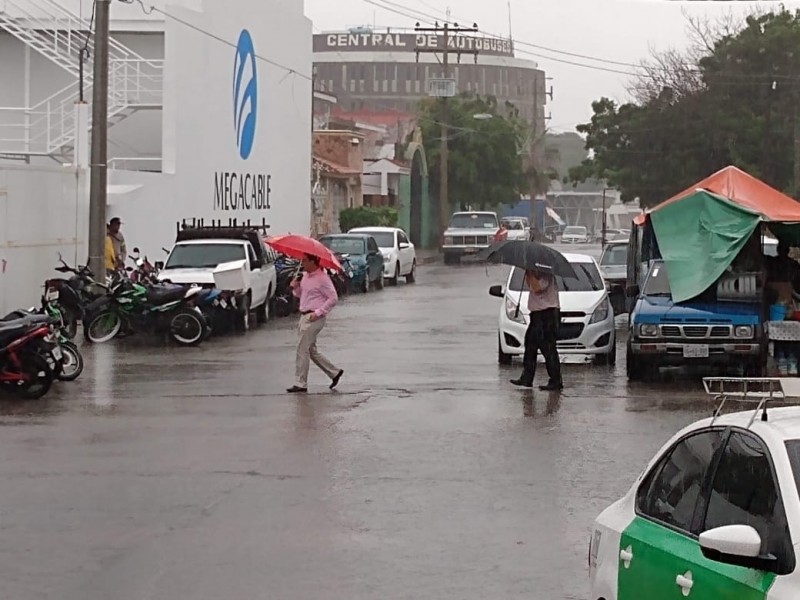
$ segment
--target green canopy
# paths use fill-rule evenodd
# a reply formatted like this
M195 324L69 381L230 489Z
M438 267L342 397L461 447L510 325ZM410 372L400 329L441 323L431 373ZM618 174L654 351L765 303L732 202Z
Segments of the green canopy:
M696 297L714 284L732 263L760 223L762 217L720 196L699 189L698 191L654 211L649 216L653 226L661 254L666 264L673 300L679 303Z

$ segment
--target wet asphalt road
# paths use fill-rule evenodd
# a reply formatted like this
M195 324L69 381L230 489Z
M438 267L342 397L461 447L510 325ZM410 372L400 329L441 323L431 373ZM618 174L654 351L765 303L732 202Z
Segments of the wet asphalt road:
M312 367L311 394L298 398L284 393L293 380L294 319L275 320L247 336L215 339L198 349L176 349L141 338L84 350L88 367L79 382L59 385L44 401L0 404L0 598L12 600L199 600L484 599L488 598L583 599L588 597L586 557L591 523L597 514L626 491L647 460L673 432L711 411L698 380L685 375L658 383L627 385L623 350L615 369L574 361L563 368L567 388L561 395L515 389L507 381L520 370L496 365L496 327L500 301L487 295L489 284L503 282L503 267L436 265L419 269L419 283L344 299L320 339L320 348L347 371L338 392L329 393L324 376Z

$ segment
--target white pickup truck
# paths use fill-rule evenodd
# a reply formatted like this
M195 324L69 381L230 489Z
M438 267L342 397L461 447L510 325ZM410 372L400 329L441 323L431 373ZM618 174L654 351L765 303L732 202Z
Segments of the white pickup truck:
M255 313L257 324L265 323L270 317L272 300L277 289L277 280L274 251L268 250L258 230L238 227L193 227L179 230L175 244L158 276L159 280L176 284L195 284L204 287L215 287L215 271L219 265L244 261L244 273L242 289L232 290L223 290L231 293L232 302L229 308L235 311L235 327L242 331L249 330L251 323L251 313Z
M458 264L463 256L473 255L488 247L494 242L505 238L507 234L505 230L501 230L497 214L493 212L476 211L454 213L444 235L442 248L445 264Z

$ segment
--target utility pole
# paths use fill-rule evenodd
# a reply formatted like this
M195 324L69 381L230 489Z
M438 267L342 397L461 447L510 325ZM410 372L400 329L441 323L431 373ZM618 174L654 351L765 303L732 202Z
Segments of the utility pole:
M440 229L442 233L446 230L450 215L448 179L449 153L449 133L448 129L449 115L448 99L456 95L456 81L449 78L449 56L451 52L457 54L459 63L462 54L473 54L476 65L479 53L478 49L450 49L451 37L461 33L468 33L477 34L479 25L475 24L470 28L461 28L456 22L453 26L446 22L441 27L437 21L434 28L422 28L418 22L414 30L418 33L436 33L437 44L436 48L416 46L417 63L421 53L442 53L443 78L429 79L429 95L440 98L441 112L440 187L439 197L440 219ZM443 45L439 48L439 40L443 40Z
M109 13L111 0L96 0L96 28L95 37L92 118L92 136L90 165L91 169L90 190L89 241L89 265L98 281L105 282L105 239L107 234L106 225L107 185L107 137L108 115L108 75L109 53Z

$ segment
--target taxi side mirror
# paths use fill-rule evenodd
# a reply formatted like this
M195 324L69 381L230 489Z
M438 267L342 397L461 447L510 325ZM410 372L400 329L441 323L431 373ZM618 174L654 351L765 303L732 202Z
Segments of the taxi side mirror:
M489 294L494 297L501 298L505 297L503 286L499 285L494 285L489 288Z
M775 572L777 564L777 558L773 555L761 555L762 540L759 533L752 527L748 525L731 525L713 529L700 534L699 541L702 553L707 559L721 563L769 572Z

